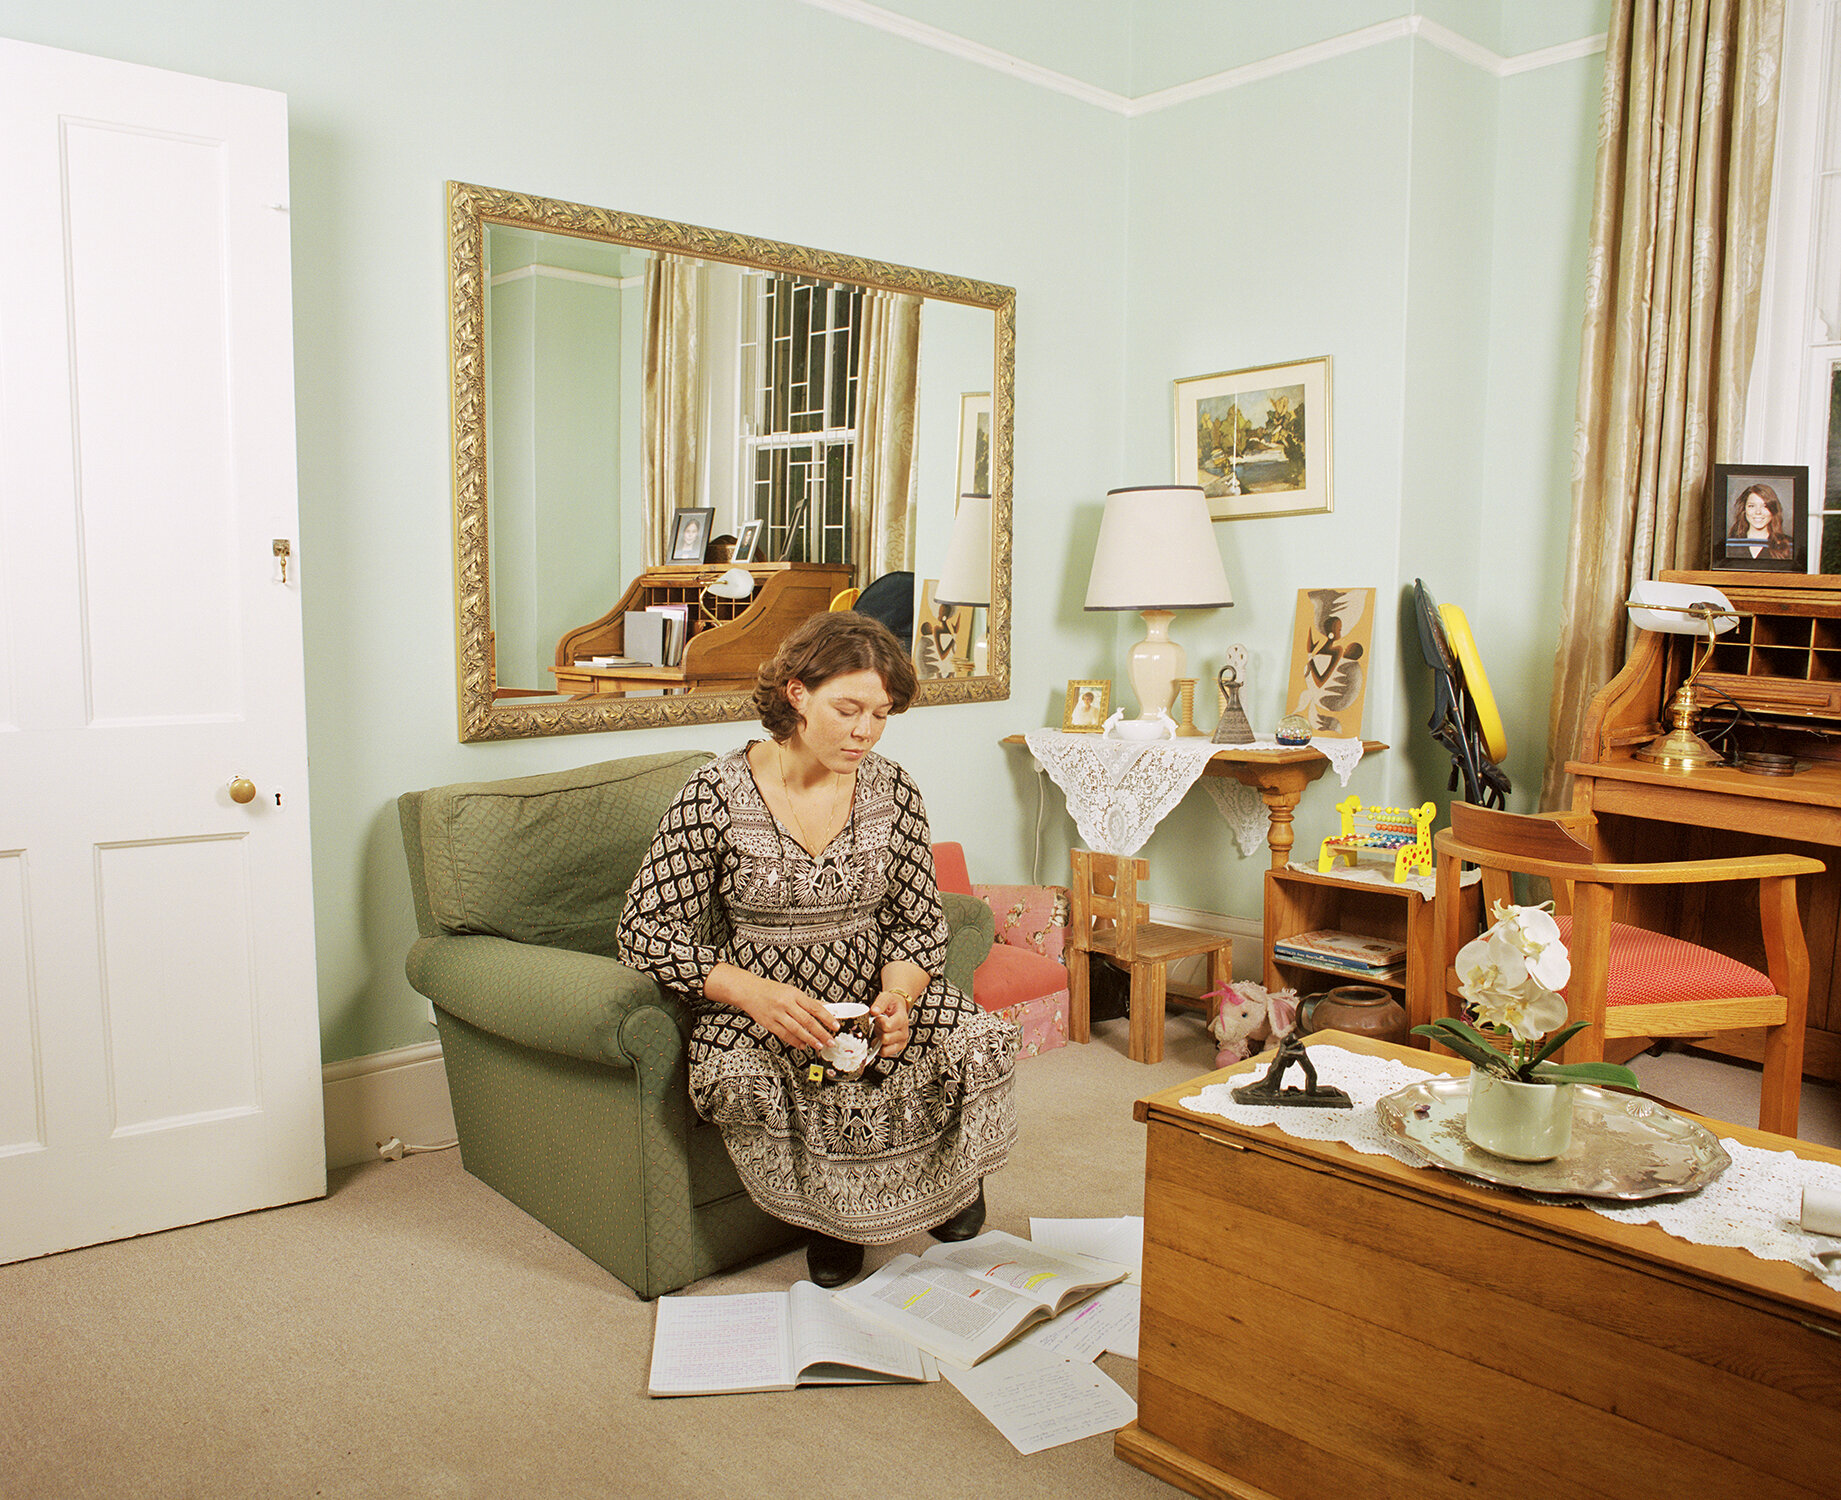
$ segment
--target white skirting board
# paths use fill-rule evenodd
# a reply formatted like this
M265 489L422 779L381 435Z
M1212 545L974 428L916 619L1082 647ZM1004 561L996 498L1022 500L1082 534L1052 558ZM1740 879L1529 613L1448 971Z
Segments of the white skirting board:
M452 1143L456 1134L440 1044L429 1042L325 1065L323 1072L327 1167L332 1169L378 1159L380 1146L394 1138L410 1148Z

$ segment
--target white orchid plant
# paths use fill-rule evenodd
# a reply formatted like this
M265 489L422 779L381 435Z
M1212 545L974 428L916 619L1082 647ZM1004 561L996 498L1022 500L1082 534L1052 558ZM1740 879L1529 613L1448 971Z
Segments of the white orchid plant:
M1603 1062L1556 1064L1548 1059L1590 1023L1582 1020L1566 1024L1567 1006L1560 992L1570 979L1570 961L1550 903L1530 907L1496 903L1490 929L1458 951L1455 962L1460 992L1474 1021L1490 1029L1507 1047L1497 1045L1477 1026L1448 1016L1413 1028L1493 1074L1514 1082L1615 1084L1636 1090L1639 1081L1629 1068Z

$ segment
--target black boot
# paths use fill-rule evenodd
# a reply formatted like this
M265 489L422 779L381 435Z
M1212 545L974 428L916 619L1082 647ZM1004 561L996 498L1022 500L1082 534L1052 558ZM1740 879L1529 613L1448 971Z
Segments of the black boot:
M807 1248L808 1277L817 1285L824 1288L838 1287L853 1279L862 1269L864 1254L863 1245L843 1241L821 1233L813 1232Z
M980 1179L977 1196L972 1203L930 1231L933 1237L941 1241L952 1242L968 1240L977 1235L983 1228L986 1215L986 1208L983 1186Z

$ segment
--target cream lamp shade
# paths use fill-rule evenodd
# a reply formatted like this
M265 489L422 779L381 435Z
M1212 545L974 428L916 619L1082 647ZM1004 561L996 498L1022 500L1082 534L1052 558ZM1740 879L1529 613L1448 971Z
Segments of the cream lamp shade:
M1107 493L1084 607L1089 610L1134 610L1143 613L1147 637L1132 648L1127 670L1140 706L1140 719L1168 711L1174 697L1174 680L1186 676L1186 658L1180 645L1168 637L1169 624L1176 610L1229 607L1233 602L1204 493L1200 486L1146 486L1115 489Z
M946 560L935 585L934 596L937 604L963 606L975 609L989 607L992 601L992 501L990 495L968 494L961 496L949 536ZM982 676L987 666L988 642L983 632L975 629L972 647L972 672Z
M935 598L938 603L988 607L992 601L992 501L990 496L970 494L961 497L949 536L946 560L935 586Z

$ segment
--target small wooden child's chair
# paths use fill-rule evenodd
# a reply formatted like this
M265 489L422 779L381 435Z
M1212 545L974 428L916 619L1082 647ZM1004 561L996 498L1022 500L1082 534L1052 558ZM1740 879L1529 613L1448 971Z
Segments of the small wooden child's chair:
M1154 1064L1163 1058L1167 964L1179 959L1207 953L1209 989L1223 988L1232 978L1232 938L1227 935L1148 922L1148 908L1137 899L1136 883L1149 875L1145 860L1075 849L1071 853L1070 918L1067 942L1070 997L1069 1040L1087 1043L1090 1036L1089 954L1100 954L1128 970L1130 977L1129 1055L1133 1060Z

